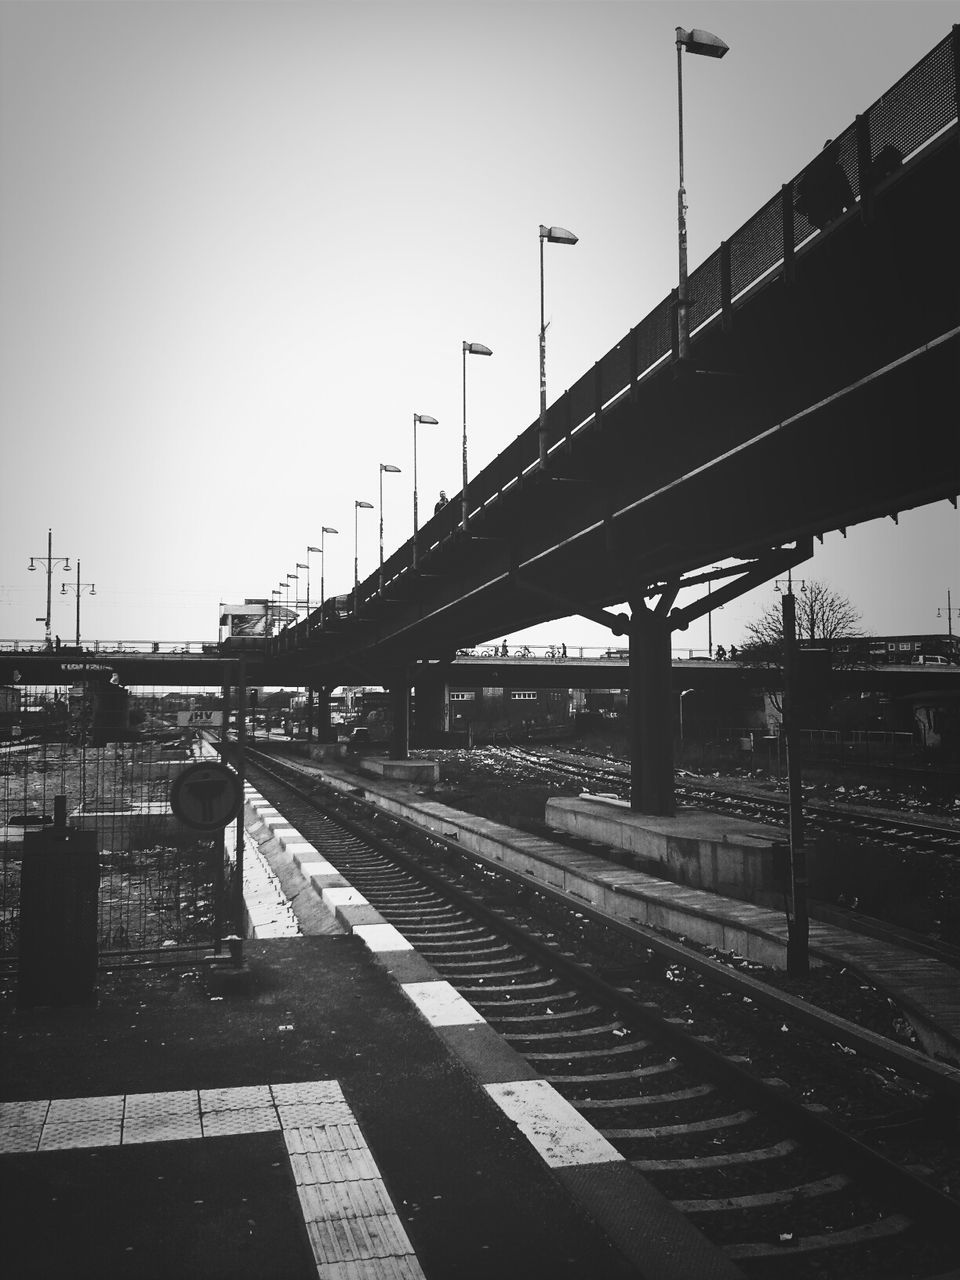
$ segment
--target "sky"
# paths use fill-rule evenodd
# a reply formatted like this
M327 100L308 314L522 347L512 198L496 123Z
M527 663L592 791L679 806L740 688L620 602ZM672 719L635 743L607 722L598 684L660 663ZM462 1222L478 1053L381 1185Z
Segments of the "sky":
M377 567L381 462L402 469L382 476L385 555L412 534L413 413L437 417L417 430L420 523L442 490L461 490L462 341L484 342L495 354L468 367L469 474L476 474L538 415L539 224L569 227L578 245L546 245L547 397L552 402L672 290L676 274L677 147L675 26L708 28L731 47L724 60L684 59L684 144L691 270L960 21L960 0L714 0L347 2L0 0L0 639L43 640L46 572L27 572L53 532L54 573L52 630L73 638L79 557L83 639L193 641L216 639L219 602L266 596L298 568L326 524L325 595L352 589L355 545L361 579ZM946 631L947 592L960 610L960 515L944 502L827 536L797 575L825 582L853 602L869 634ZM712 614L712 643L741 643L744 625L775 599L771 584ZM533 628L523 639L581 645L619 643L597 625L575 617ZM675 638L675 648L707 649L706 619ZM320 556L310 554L311 598L319 599Z

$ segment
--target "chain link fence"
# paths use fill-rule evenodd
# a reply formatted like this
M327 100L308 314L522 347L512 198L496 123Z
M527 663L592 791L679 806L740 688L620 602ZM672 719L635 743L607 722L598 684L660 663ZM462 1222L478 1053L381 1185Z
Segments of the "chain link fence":
M223 706L222 693L163 688L126 690L101 679L68 686L6 686L0 707L0 963L15 968L21 941L21 886L25 834L53 829L57 809L64 811L67 827L94 832L99 858L97 937L100 964L120 964L218 950L222 936L235 932L228 910L235 829L204 833L184 824L170 809L172 781L190 764L217 759Z

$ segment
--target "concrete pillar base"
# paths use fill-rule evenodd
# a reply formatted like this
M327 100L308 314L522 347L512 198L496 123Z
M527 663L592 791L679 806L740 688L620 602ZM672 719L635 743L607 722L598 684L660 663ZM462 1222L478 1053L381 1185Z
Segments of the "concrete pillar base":
M635 813L624 800L585 797L563 797L547 800L545 821L554 829L634 854L639 870L691 887L766 906L782 907L788 849L779 829L690 808L681 808L671 817Z

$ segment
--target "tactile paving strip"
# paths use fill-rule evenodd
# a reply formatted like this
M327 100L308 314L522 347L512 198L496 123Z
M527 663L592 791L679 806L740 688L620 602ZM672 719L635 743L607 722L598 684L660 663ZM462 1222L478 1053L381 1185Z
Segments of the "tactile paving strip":
M0 1153L50 1150L203 1138L281 1129L293 1171L300 1205L320 1280L424 1280L423 1273L370 1150L336 1079L244 1087L0 1103Z

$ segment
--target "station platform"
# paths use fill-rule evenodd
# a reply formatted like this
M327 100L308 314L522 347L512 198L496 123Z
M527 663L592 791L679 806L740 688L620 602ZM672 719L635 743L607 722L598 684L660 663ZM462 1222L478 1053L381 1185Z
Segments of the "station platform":
M584 853L557 841L519 831L431 800L414 785L397 783L344 764L303 762L295 762L342 791L362 790L366 798L395 814L456 843L474 854L585 901L602 913L725 952L732 951L764 966L786 968L788 930L785 912L653 876L610 861L599 853ZM927 1055L954 1068L960 1067L960 986L955 969L935 958L831 924L810 920L809 949L812 964L829 963L850 968L904 1009Z
M95 1005L16 1009L12 979L0 983L0 1197L3 1206L5 1272L21 1277L244 1278L251 1280L478 1280L482 1277L678 1280L733 1280L742 1273L663 1198L475 1013L392 928L377 919L279 816L248 788L246 810L254 844L281 846L312 885L313 905L291 904L316 932L291 936L282 910L275 930L259 889L260 932L287 934L246 941L243 968L189 963L102 973Z

